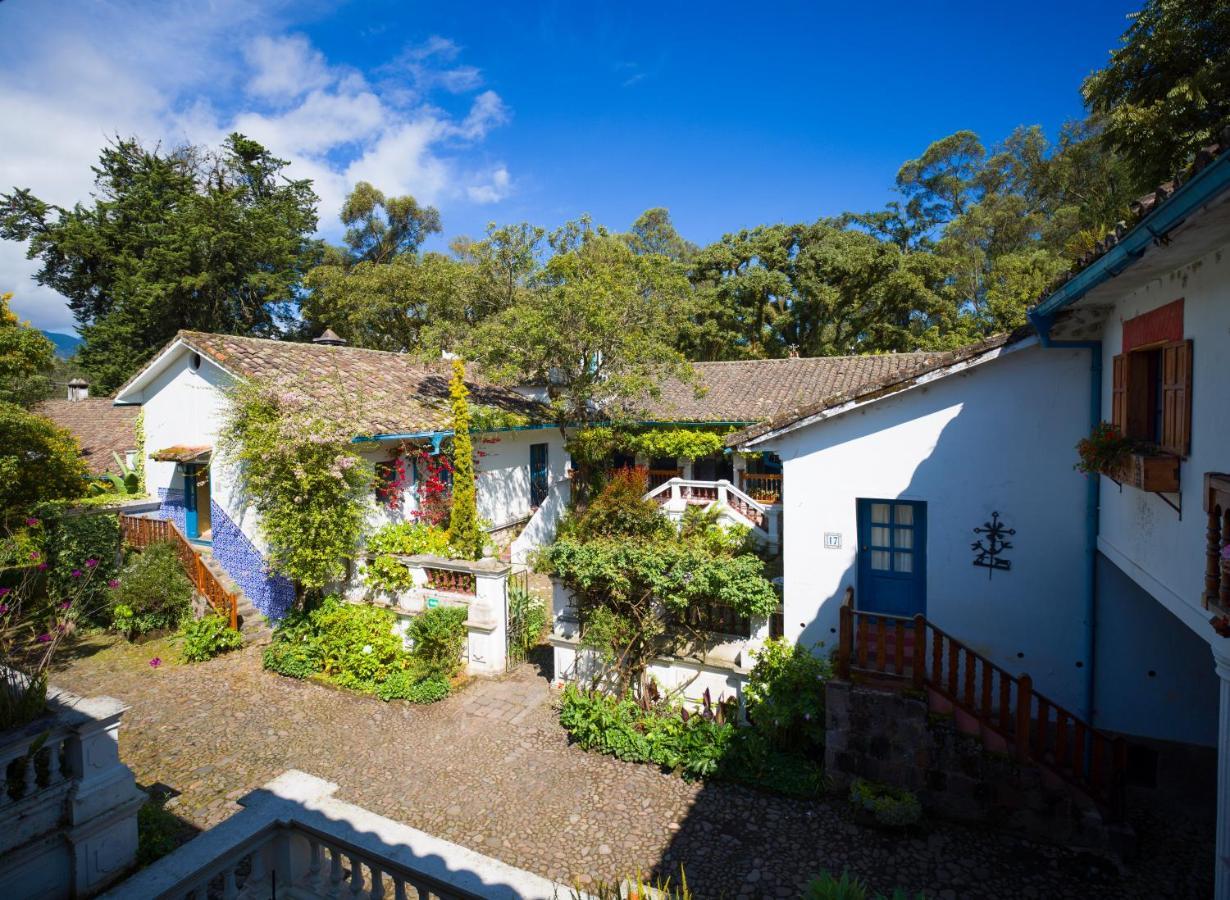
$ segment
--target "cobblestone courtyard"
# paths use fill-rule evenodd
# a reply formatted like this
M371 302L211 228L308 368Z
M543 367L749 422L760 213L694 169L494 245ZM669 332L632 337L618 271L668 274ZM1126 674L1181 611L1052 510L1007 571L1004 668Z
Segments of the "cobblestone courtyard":
M177 792L168 808L199 829L215 824L236 809L235 799L292 767L339 783L339 798L562 882L583 883L656 868L670 874L682 863L698 897L797 897L810 875L848 869L882 891L898 885L941 898L1202 897L1211 893L1211 840L1189 823L1138 821L1143 854L1120 876L1087 857L952 825L934 824L920 837L899 838L851 824L841 800L802 803L727 785L692 785L643 765L625 763L572 748L557 724L547 680L528 663L503 680L477 682L442 703L424 707L380 701L266 673L260 667L259 648L251 647L204 664L149 666L147 660L166 645L138 647L92 643L54 681L75 693L113 695L129 704L121 735L122 756L143 786L161 784Z

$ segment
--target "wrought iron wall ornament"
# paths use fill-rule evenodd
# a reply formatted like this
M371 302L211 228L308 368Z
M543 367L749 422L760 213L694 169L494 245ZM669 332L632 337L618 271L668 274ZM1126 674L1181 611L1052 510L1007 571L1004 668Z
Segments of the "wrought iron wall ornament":
M987 568L989 580L996 569L1006 571L1011 569L1011 561L1000 557L1003 552L1013 548L1013 544L1006 537L1016 534L1015 529L1008 528L1000 521L998 511L993 511L991 520L973 529L974 533L985 536L971 543L971 549L977 553L972 565Z

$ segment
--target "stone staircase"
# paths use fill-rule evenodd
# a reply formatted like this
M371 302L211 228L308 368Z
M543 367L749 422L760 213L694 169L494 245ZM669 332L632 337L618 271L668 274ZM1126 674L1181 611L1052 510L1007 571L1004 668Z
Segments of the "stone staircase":
M242 589L229 575L214 555L209 547L194 545L193 548L203 563L213 574L226 590L235 595L238 620L241 632L248 643L267 644L271 638L272 629L267 620L258 612Z

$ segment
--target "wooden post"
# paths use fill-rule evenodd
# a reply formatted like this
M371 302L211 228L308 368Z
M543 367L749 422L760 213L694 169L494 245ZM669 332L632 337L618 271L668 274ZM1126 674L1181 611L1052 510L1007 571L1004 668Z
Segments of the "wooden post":
M838 676L843 680L849 680L850 674L850 661L852 649L852 611L849 605L843 603L839 610L839 641L838 664Z
M922 689L925 678L926 654L926 618L921 614L916 614L914 618L914 634L912 668L913 684L916 689Z
M1016 732L1015 737L1018 759L1025 762L1030 756L1030 728L1032 716L1032 679L1025 673L1017 678Z

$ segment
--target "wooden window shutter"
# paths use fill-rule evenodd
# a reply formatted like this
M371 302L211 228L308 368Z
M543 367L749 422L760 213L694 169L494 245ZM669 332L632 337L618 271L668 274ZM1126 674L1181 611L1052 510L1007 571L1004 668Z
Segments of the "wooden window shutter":
M1165 345L1161 350L1162 356L1162 449L1185 458L1190 452L1191 426L1192 341L1188 340Z
M1121 354L1114 357L1112 363L1112 386L1111 423L1120 434L1124 433L1126 421L1127 377L1127 354Z

